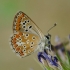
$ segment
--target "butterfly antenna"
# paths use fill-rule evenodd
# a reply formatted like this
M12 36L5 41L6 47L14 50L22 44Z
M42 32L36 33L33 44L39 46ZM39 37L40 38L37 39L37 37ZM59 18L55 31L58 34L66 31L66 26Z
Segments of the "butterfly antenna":
M48 34L50 30L58 24L56 22L47 32Z

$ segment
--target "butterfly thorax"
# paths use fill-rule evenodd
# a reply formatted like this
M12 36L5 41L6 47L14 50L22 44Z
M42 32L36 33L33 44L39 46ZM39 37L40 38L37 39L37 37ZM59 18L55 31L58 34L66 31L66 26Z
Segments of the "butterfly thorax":
M51 35L49 34L47 35L45 35L45 49L47 45L48 48L49 47L51 46Z
M43 40L41 40L40 44L39 42L39 47L38 48L40 52L43 52L45 48L45 50L50 50L51 48L51 43L50 38L51 40L51 35L49 34L47 35L45 35Z

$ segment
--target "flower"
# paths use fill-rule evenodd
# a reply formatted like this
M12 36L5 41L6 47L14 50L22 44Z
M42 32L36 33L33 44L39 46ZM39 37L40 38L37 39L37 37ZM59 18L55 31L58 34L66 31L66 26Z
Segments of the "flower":
M55 66L58 67L58 60L56 56L47 55L49 54L45 52L45 51L43 52L38 52L38 59L42 64L41 58L43 58L43 59L48 61L50 64Z

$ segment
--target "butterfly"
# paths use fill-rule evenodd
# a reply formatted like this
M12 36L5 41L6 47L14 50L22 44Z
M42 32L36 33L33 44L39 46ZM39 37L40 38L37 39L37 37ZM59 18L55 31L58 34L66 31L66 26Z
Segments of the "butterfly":
M45 36L44 35L38 26L32 21L30 17L27 16L24 12L20 11L15 15L14 19L13 24L12 30L13 28L13 34L10 38L10 42L9 40L10 45L12 48L19 56L24 57L25 57L31 54L37 50L39 50L37 49L43 50L43 49L45 45Z

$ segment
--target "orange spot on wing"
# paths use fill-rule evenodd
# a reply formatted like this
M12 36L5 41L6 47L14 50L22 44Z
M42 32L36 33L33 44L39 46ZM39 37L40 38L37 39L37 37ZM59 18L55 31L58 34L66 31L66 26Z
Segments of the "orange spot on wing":
M24 54L22 50L19 51L20 55L21 56L25 55Z
M20 15L17 20L17 24L19 24L22 18Z
M16 29L17 31L21 28L17 26Z
M16 50L18 53L20 49L20 47L17 47Z
M21 26L19 25L21 24L16 24L17 27Z
M14 38L11 40L14 45L16 42L16 38Z
M23 16L24 18L24 14L20 14L22 15L18 16L16 23L17 21L17 25L19 25L22 18Z
M15 48L19 45L15 44L13 46L14 49L17 49Z
M14 41L16 41L16 38L13 38Z
M21 36L17 35L16 34L16 38L19 38Z
M16 22L16 30L18 31L20 28L20 23L23 16L24 18L24 14L20 14L17 19Z

